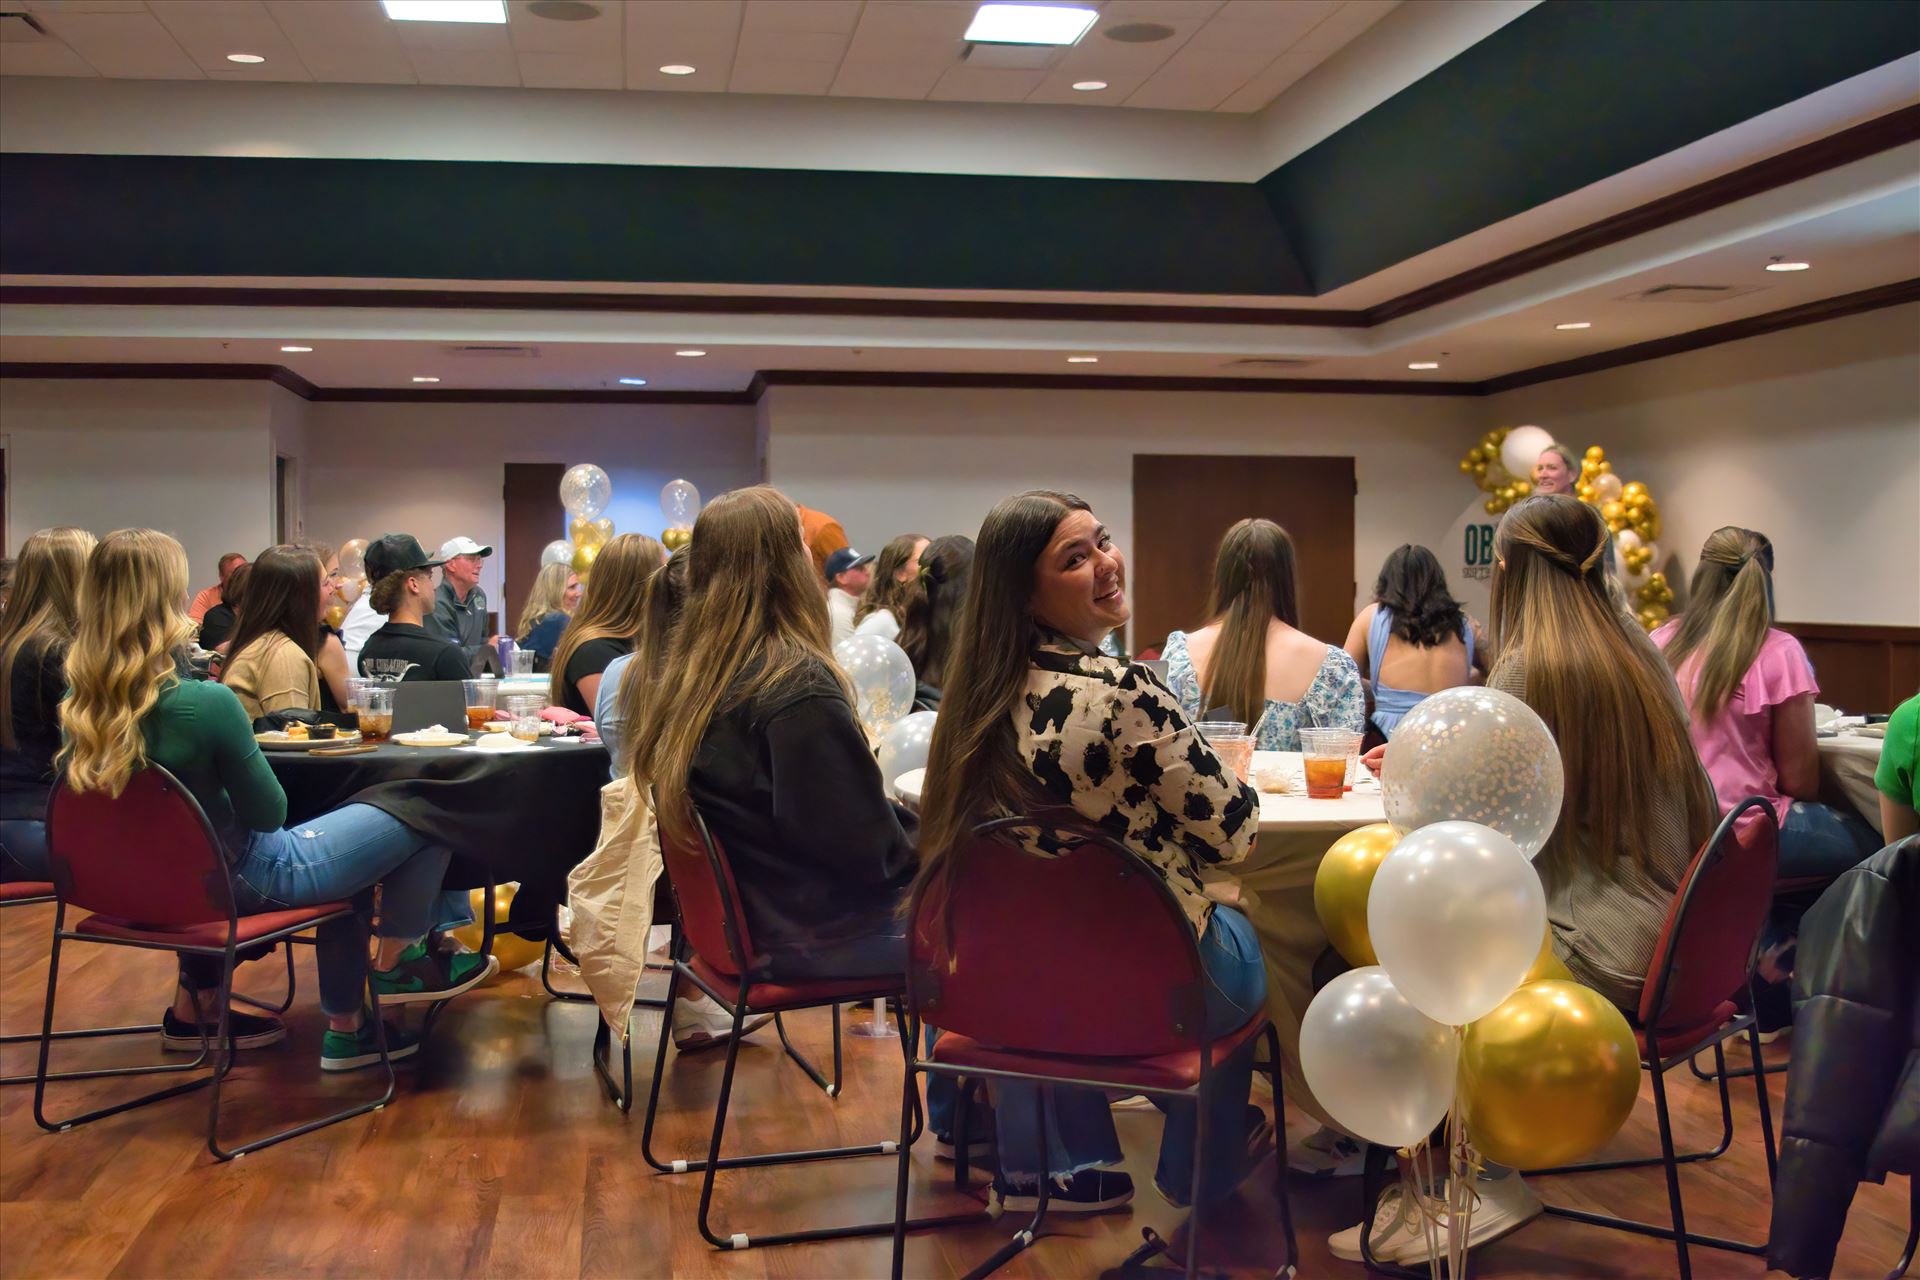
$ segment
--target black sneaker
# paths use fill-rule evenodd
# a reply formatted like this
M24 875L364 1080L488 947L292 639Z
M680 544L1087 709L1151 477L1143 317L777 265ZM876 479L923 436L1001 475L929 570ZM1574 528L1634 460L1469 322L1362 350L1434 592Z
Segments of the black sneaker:
M423 942L417 941L404 950L394 968L374 971L372 978L382 1004L435 1003L453 998L478 985L498 969L496 957L465 954L442 956L431 953Z
M287 1034L284 1024L276 1017L247 1014L235 1010L229 1012L229 1033L237 1049L252 1049L266 1047L283 1041ZM170 1007L163 1017L161 1039L163 1051L198 1053L203 1047L199 1024L180 1019ZM214 1037L218 1021L207 1024L208 1038Z
M1049 1212L1076 1215L1103 1213L1125 1206L1133 1199L1134 1190L1130 1176L1123 1172L1107 1169L1088 1169L1075 1174L1069 1178L1055 1177L1048 1199ZM1013 1184L996 1173L991 1187L990 1204L1004 1211L1032 1213L1039 1207L1038 1183Z

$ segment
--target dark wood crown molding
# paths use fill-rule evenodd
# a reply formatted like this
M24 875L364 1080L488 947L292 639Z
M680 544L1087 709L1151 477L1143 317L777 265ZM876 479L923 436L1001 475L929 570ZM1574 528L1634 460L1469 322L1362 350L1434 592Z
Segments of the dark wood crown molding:
M1089 390L1440 396L1471 396L1479 394L1478 384L1465 382L1424 382L1375 379L1239 378L1195 376L1154 376L944 372L930 373L811 370L766 370L761 374L766 386L907 387L952 389Z

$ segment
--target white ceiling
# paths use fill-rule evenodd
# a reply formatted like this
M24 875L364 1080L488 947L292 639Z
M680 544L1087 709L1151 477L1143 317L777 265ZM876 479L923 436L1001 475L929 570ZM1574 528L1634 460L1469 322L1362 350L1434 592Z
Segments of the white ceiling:
M592 0L599 13L581 22L539 17L534 0L509 0L507 25L391 22L376 0L20 0L50 38L0 43L0 75L669 91L1104 106L1243 114L1255 112L1397 7L1399 0L1079 0L1101 17L1077 45L1065 49L967 45L962 38L977 0ZM1172 33L1148 44L1109 39L1116 26L1156 23ZM235 52L262 54L267 61L249 67L226 61ZM659 67L691 64L696 74L668 77ZM1074 91L1073 82L1106 80L1102 91Z

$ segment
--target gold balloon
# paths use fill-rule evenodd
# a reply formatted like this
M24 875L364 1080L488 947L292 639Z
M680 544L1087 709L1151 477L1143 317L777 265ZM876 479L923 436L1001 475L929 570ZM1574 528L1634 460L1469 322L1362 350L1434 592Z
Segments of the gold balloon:
M1623 505L1617 501L1610 501L1602 505L1600 510L1603 517L1611 525L1624 520L1626 515L1626 511Z
M1532 487L1530 481L1522 479L1515 482L1512 487L1518 497L1525 497L1530 495L1532 491Z
M540 959L544 950L544 944L523 938L516 934L500 932L495 934L492 953L499 961L500 975L522 968ZM453 931L453 936L475 952L479 950L483 940L482 918L484 907L484 890L477 889L470 891L470 908L475 917L474 922ZM494 920L497 928L505 924L518 886L510 883L496 887Z
M1464 457L1458 464L1459 471L1463 474L1473 474L1473 461Z
M1487 452L1482 446L1476 446L1468 450L1467 457L1467 461L1475 463L1487 461Z
M1327 851L1320 862L1314 881L1315 910L1332 944L1345 960L1356 967L1379 964L1367 928L1367 904L1371 883L1381 861L1399 843L1400 835L1392 826L1384 822L1364 826L1344 834Z
M1641 1069L1639 1052L1630 1026L1620 1011L1600 993L1567 980L1544 980L1523 985L1498 1008L1467 1027L1460 1060L1461 1088L1467 1099L1467 1129L1475 1148L1489 1161L1525 1169L1557 1165L1580 1159L1608 1142L1625 1123L1637 1099Z
M1589 484L1582 484L1578 486L1576 491L1580 501L1590 504L1594 502L1597 495L1593 487Z
M591 547L599 549L612 539L614 531L611 519L604 517L594 520L589 520L583 517L576 517L569 523L569 536L576 548Z
M1613 469L1610 461L1602 460L1596 464L1596 471L1600 474L1611 474Z
M1574 981L1572 975L1553 950L1551 925L1545 933L1540 951L1522 981L1521 986L1544 980L1555 980Z
M1504 506L1500 504L1499 499L1490 497L1483 504L1483 508L1486 513L1491 515L1498 514L1504 510Z
M1644 498L1648 496L1647 488L1643 482L1636 481L1626 483L1623 488L1623 496L1627 499Z
M670 528L663 531L660 540L662 544L669 552L677 550L690 544L691 538L691 530L682 528Z
M1586 462L1597 465L1605 459L1604 449L1600 446L1595 445L1590 447L1585 451L1584 458Z
M583 576L588 575L600 549L599 545L577 545L571 563L575 572Z
M1483 478L1488 474L1489 464L1484 460L1473 462L1471 470L1476 477Z

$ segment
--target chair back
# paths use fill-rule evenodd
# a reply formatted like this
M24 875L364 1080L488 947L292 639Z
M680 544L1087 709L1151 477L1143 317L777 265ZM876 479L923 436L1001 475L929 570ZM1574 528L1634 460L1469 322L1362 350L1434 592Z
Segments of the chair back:
M1670 908L1652 958L1638 1013L1642 1025L1657 1031L1699 1027L1712 1019L1721 1004L1749 985L1762 929L1772 906L1778 855L1778 826L1771 803L1752 796L1730 810L1692 862Z
M193 794L163 766L151 763L134 773L117 799L101 792L76 792L67 786L64 776L57 780L48 807L49 877L62 904L151 927L170 928L236 918L229 871L222 845Z
M1031 818L1008 818L982 825L951 857L951 876L937 876L917 889L910 907L908 989L915 1010L928 1024L1007 1050L1098 1057L1137 1057L1192 1050L1205 1038L1205 981L1193 928L1158 871L1108 836ZM1032 830L1064 850L1057 856L1035 856L1011 839L1014 830Z
M437 724L455 732L466 732L466 710L465 689L462 682L453 680L427 681L407 680L394 687L392 733L412 733Z
M671 888L684 941L711 967L736 977L747 972L754 952L735 877L720 842L697 809L693 809L693 831L681 837L670 836L664 823L660 827L660 841L667 881Z

